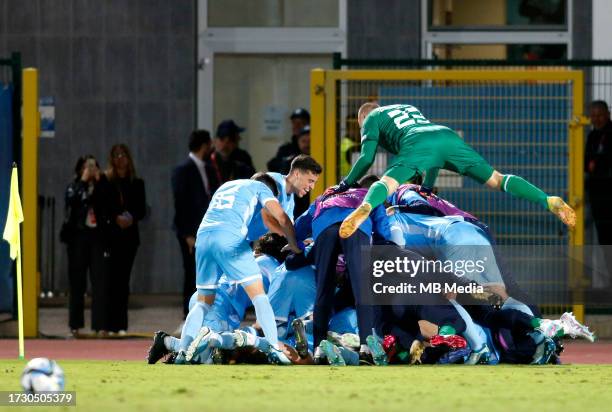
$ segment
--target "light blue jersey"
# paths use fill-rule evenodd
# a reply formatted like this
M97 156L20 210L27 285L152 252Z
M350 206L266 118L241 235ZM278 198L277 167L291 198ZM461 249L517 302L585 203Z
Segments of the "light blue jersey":
M272 275L276 270L280 264L274 257L268 255L262 254L264 255L256 256L255 260L260 269L264 279L267 279L269 283L272 279Z
M391 236L390 240L403 247L409 248L429 259L436 259L443 262L448 261L454 262L454 274L460 277L465 277L480 284L503 284L503 282L490 241L486 232L481 227L466 221L460 216L451 216L439 217L410 213L396 213L389 217Z
M435 249L443 239L444 235L451 224L459 221L463 221L463 218L458 216L444 217L440 217L410 213L396 213L389 217L390 230L391 234L391 240L398 245L403 247L407 247L419 253L427 258L435 258L437 255Z
M277 322L288 322L291 314L298 318L305 318L311 315L313 311L316 294L316 288L314 267L309 265L295 270L287 270L284 263L272 273L270 287L268 295L275 314L275 318Z
M249 244L245 239L250 222L255 214L260 214L262 206L271 201L277 202L270 189L263 183L252 180L235 180L223 184L215 193L198 231L195 248L196 252L196 287L202 295L212 294L216 290L219 278L223 272L229 280L246 286L261 279L261 272L255 261Z
M271 172L266 173L274 179L277 184L277 188L279 193L278 198L281 206L293 223L294 205L295 207L294 194L287 194L286 181L286 176L279 173ZM265 226L261 214L257 214L253 218L249 227L247 238L250 241L255 241L269 231Z
M220 230L237 234L246 237L250 225L255 215L259 215L266 202L273 200L278 201L274 196L271 190L263 183L255 180L240 179L225 183L215 192L198 230L198 237L205 232L216 231Z

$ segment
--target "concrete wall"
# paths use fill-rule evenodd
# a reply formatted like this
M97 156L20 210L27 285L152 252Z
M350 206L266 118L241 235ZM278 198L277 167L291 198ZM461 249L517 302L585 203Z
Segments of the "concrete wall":
M40 141L40 195L55 197L58 206L56 229L61 225L64 188L70 180L74 163L79 154L92 153L106 166L109 148L116 142L126 142L132 150L137 171L146 183L147 202L151 207L151 217L141 225L142 244L137 257L132 279L133 291L162 292L181 290L182 266L177 243L171 228L173 211L170 181L171 168L187 155L187 137L194 124L195 80L195 0L189 0L28 0L1 0L0 5L0 55L6 56L12 51L21 51L25 66L37 67L40 71L40 96L53 96L56 100L56 138ZM59 241L56 247L56 287L65 288L67 283L65 251Z
M593 15L592 25L587 25L585 29L592 29L592 54L594 59L612 59L612 47L611 43L612 35L612 25L610 24L612 21L612 2L605 0L592 0L592 17Z
M386 58L390 59L399 58L420 58L420 51L421 9L419 0L381 0L374 2L367 0L349 0L347 8L348 18L347 22L348 26L347 40L348 44L348 58Z

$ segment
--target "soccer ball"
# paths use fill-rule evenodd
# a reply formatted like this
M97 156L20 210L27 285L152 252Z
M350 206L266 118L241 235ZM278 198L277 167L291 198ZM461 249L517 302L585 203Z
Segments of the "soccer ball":
M34 358L28 362L21 376L21 383L25 392L30 393L45 391L62 391L64 388L64 375L63 371L55 361L45 358Z

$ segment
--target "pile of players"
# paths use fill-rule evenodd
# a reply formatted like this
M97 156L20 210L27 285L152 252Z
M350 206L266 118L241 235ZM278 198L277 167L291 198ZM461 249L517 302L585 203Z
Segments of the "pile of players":
M383 106L368 103L361 107L358 118L362 131L362 155L346 178L316 199L305 213L292 223L293 197L306 195L314 186L322 170L314 159L303 155L295 158L287 177L276 173L258 173L248 180L235 180L222 185L216 192L199 228L196 243L196 289L179 339L157 331L148 354L148 363L155 363L164 357L169 364L192 364L254 362L289 364L373 365L435 363L493 364L500 363L542 364L559 362L563 336L581 337L594 342L594 335L569 312L556 319L546 319L511 277L498 267L499 255L486 225L430 191L440 167L459 172L491 187L543 205L570 227L575 223L575 213L558 197L550 196L520 177L499 174L450 129L430 123L415 107L405 105ZM449 273L417 273L420 282L462 282L487 286L485 294L437 294L425 303L407 301L406 296L391 304L373 305L367 300L371 278L365 271L362 250L376 243L392 249L392 254L413 260L484 261L484 268L460 279ZM378 144L397 156L383 177L366 176ZM253 305L256 323L245 327L245 313ZM425 182L422 186L401 183L415 179L420 170Z

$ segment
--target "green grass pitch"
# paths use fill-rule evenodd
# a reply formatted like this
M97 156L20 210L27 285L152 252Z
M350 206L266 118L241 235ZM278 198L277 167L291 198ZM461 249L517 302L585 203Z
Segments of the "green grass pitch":
M297 366L291 367L244 365L226 366L191 366L147 365L143 362L127 361L82 361L58 360L66 375L66 390L77 391L77 409L119 412L124 410L155 411L275 411L290 412L313 411L435 411L439 410L464 411L589 411L610 410L612 403L612 365L514 366L482 366L354 367L336 368L320 366ZM0 360L0 390L20 390L19 378L25 362Z

